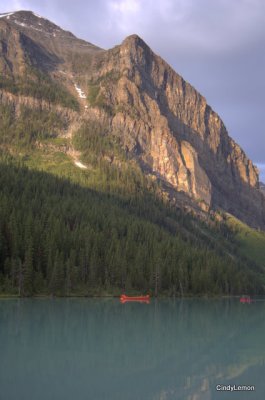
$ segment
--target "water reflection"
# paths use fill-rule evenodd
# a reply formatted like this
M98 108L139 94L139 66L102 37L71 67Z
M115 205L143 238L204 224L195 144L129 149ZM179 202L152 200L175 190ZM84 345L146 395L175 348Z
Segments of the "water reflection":
M129 400L168 400L175 399L202 400L229 399L264 399L265 389L264 374L265 343L263 337L265 325L265 303L240 304L237 300L152 300L150 304L127 303L122 305L118 300L70 299L36 300L26 299L22 300L0 300L0 399L11 400L37 399L42 400L58 399ZM255 392L217 392L215 388L217 384L230 385L239 384L256 386Z

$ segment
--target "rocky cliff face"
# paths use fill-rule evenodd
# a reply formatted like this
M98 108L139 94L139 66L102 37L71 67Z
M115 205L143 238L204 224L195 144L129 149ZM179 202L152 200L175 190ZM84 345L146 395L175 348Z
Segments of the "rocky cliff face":
M99 85L99 94L113 111L111 122L113 132L120 132L125 147L136 156L147 171L151 171L161 180L177 192L183 192L195 201L202 209L221 208L256 226L264 226L265 221L264 208L264 200L260 194L258 171L240 147L230 138L220 117L213 111L204 98L163 60L152 52L138 36L134 35L129 37L119 46L105 53L101 67L92 77ZM110 82L105 78L110 76L117 77Z
M257 169L242 150L229 136L221 119L211 108L200 94L147 46L142 39L135 35L126 38L122 44L110 50L105 51L78 39L45 20L30 14L30 20L24 12L2 18L0 42L2 46L0 66L3 74L14 75L23 73L25 54L30 54L29 58L36 67L46 65L46 70L52 78L61 82L71 91L77 95L74 86L77 81L86 96L78 96L81 106L80 119L104 119L109 127L109 134L119 136L121 144L128 153L136 159L146 173L154 175L160 182L171 198L185 206L185 199L196 209L207 211L220 208L233 214L254 226L265 228L265 209L264 198L259 189L259 179ZM77 63L73 61L72 42L76 43L75 51ZM35 35L36 26L43 31ZM89 101L83 98L87 96Z
M265 184L261 182L260 183L260 190L263 194L264 196L265 194Z

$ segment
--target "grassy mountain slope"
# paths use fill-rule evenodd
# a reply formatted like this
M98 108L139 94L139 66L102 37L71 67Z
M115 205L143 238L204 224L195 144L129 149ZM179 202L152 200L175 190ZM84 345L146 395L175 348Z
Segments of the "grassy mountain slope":
M229 215L227 221L228 225L233 231L238 244L239 252L246 257L247 257L265 269L265 236L264 232L255 230L251 228L245 224L241 221L230 215Z

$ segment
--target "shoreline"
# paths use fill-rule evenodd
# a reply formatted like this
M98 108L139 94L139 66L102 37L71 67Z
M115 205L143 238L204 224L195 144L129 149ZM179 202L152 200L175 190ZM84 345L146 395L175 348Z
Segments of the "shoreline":
M21 296L13 294L0 294L0 300L3 299L71 299L75 298L94 299L120 299L120 295L80 295L76 294L65 296L59 296L42 294L30 296ZM206 299L234 299L242 297L242 295L193 295L177 296L162 295L158 296L150 296L150 300L154 299ZM250 297L262 297L262 295L250 295Z

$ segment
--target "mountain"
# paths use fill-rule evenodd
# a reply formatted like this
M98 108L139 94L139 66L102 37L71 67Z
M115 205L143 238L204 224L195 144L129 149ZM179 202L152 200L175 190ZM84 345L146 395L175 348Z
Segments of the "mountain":
M265 184L262 182L260 182L260 188L261 192L265 194Z
M68 293L74 283L86 293L88 283L92 287L116 288L125 287L182 294L189 293L237 293L244 290L260 292L263 287L263 249L256 258L251 242L248 255L242 250L245 238L240 234L244 229L233 216L253 227L265 230L265 199L260 190L258 171L240 147L230 138L222 121L198 92L148 47L146 43L136 35L129 36L118 46L107 51L77 38L51 22L29 11L0 14L0 144L3 180L2 212L0 216L3 253L0 260L0 287L32 294L36 291ZM262 245L264 239L262 231L258 239ZM22 187L26 188L25 193L18 191Z
M23 73L23 68L21 63L28 60L30 64L38 67L43 70L51 71L58 64L74 58L77 53L79 56L93 53L101 50L92 44L76 38L72 33L65 31L56 25L32 12L26 11L13 12L15 13L0 14L2 37L2 49L5 61L7 62L6 69L10 71L10 67L15 68L20 66ZM15 49L19 50L20 57L15 57L12 53ZM12 71L18 73L20 72L16 69Z
M248 223L265 228L264 201L258 190L259 186L257 169L241 149L229 136L222 121L198 92L177 74L138 37L134 35L126 39L121 45L105 53L102 67L93 74L91 88L98 90L97 100L101 97L105 107L109 108L111 115L111 128L113 132L122 131L121 140L130 153L134 154L145 171L149 171L164 183L172 194L175 190L176 200L180 192L189 197L200 207L205 210L220 208L237 216ZM108 81L111 74L116 78Z
M110 50L105 51L66 32L54 24L28 11L1 14L1 70L5 77L11 80L24 79L25 74L34 81L38 72L46 73L52 79L63 86L74 95L78 94L75 89L79 88L80 117L85 119L104 120L108 126L108 134L117 136L121 145L137 162L145 173L150 174L161 183L165 192L176 203L189 208L206 210L219 209L227 211L253 226L265 228L265 213L264 200L259 191L259 181L257 169L238 145L230 138L222 121L199 93L158 56L136 34L126 38L122 44ZM87 95L90 105L85 104ZM62 105L67 105L64 98Z

